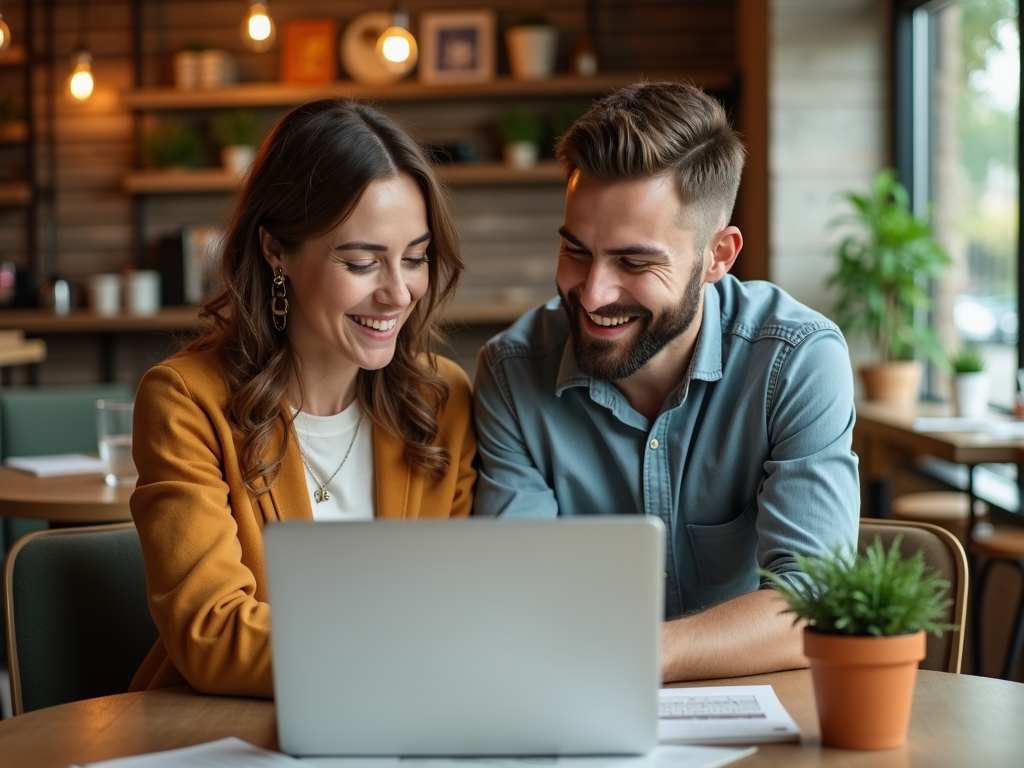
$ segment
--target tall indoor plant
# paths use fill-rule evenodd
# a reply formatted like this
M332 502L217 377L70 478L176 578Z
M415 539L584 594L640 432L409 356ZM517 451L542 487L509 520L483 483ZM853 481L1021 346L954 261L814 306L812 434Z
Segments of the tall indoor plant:
M832 225L849 225L854 228L837 246L838 267L826 283L838 292L835 308L836 321L846 331L865 331L873 341L878 354L878 365L862 367L861 372L868 398L910 404L916 399L922 371L915 356L923 354L941 362L941 350L931 327L914 316L931 309L928 280L937 278L951 260L933 236L931 226L910 211L908 193L891 168L877 173L868 196L851 190L843 195L854 211L833 219Z
M759 571L774 584L796 621L805 620L804 651L810 662L823 742L831 746L855 749L886 749L900 747L906 740L918 664L926 656L926 631L938 634L956 627L940 622L952 601L945 596L949 584L935 570L926 567L921 550L908 559L901 558L898 535L887 552L877 536L862 555L837 549L822 559L794 555L803 577L791 583L766 570Z

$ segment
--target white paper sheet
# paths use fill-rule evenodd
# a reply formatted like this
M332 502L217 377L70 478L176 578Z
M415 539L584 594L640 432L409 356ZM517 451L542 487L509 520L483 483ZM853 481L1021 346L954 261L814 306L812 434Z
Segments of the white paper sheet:
M232 737L189 747L143 755L119 758L80 766L80 768L295 768L302 765L292 757L276 752L263 749L237 738Z
M102 474L106 472L105 464L97 457L84 454L62 454L56 455L25 457L10 457L5 460L5 466L27 472L40 477L50 477L70 475Z
M913 420L912 429L919 432L977 432L984 431L989 420L982 418L973 418L948 416L950 417L917 417Z
M318 768L719 768L756 753L756 747L735 748L663 745L642 756L544 757L505 758L500 757L432 758L341 758L321 757L300 759L302 765Z
M676 714L659 718L659 741L663 744L743 744L797 740L800 736L799 728L782 705L770 685L753 686L727 686L663 689L658 693L662 714L674 710Z

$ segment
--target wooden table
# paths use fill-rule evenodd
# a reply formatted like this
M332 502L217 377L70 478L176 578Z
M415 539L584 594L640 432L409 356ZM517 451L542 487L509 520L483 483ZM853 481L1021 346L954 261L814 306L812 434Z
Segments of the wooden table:
M877 752L848 751L821 747L809 671L800 670L730 680L700 682L692 685L770 684L804 733L803 743L761 744L758 753L737 763L745 768L823 766L837 768L962 768L968 766L1019 768L1024 762L1024 739L1020 733L1024 718L1024 685L992 679L921 670L916 690L909 742L903 749ZM39 710L0 723L0 754L4 768L64 768L68 765L169 749L235 736L265 748L277 749L274 703L255 699L201 696L187 687L106 697Z
M106 485L102 474L42 478L5 467L0 467L0 517L41 519L63 524L86 524L131 521L129 502L134 487L113 487Z
M1024 459L1024 440L999 438L984 432L922 432L913 430L913 422L916 416L950 416L948 406L920 402L914 410L878 403L858 402L856 406L855 444L861 460L861 467L870 485L869 509L875 516L888 516L888 480L894 469L918 457L931 456L971 468L983 463L1014 463L1020 465ZM973 472L969 471L966 492L974 500ZM973 516L973 502L970 507Z

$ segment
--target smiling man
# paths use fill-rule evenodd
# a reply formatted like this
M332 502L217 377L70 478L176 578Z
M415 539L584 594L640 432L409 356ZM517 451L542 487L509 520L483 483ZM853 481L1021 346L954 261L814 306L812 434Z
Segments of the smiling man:
M759 566L790 579L797 571L793 554L819 555L856 542L859 495L856 457L850 449L854 418L852 374L845 341L835 325L767 282L742 283L728 274L743 245L740 230L728 225L740 180L745 150L717 101L691 86L671 82L633 85L603 99L563 137L557 152L569 178L557 271L558 298L531 311L481 350L474 384L481 465L474 514L519 517L598 514L645 514L660 517L667 529L663 663L664 680L707 679L805 666L799 632L757 570Z

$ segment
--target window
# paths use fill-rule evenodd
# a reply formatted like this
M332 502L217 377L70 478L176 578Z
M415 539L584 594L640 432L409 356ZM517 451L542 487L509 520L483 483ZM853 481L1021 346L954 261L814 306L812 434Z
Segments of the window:
M1017 388L1021 263L1018 232L1019 210L1019 149L1020 43L1017 0L948 0L944 2L897 2L895 65L896 161L900 176L909 189L916 213L930 215L937 237L954 262L933 292L935 302L932 317L920 321L933 323L944 349L951 352L965 343L978 344L985 356L992 380L991 403L1012 410ZM930 395L947 396L943 377L933 370L929 378Z

